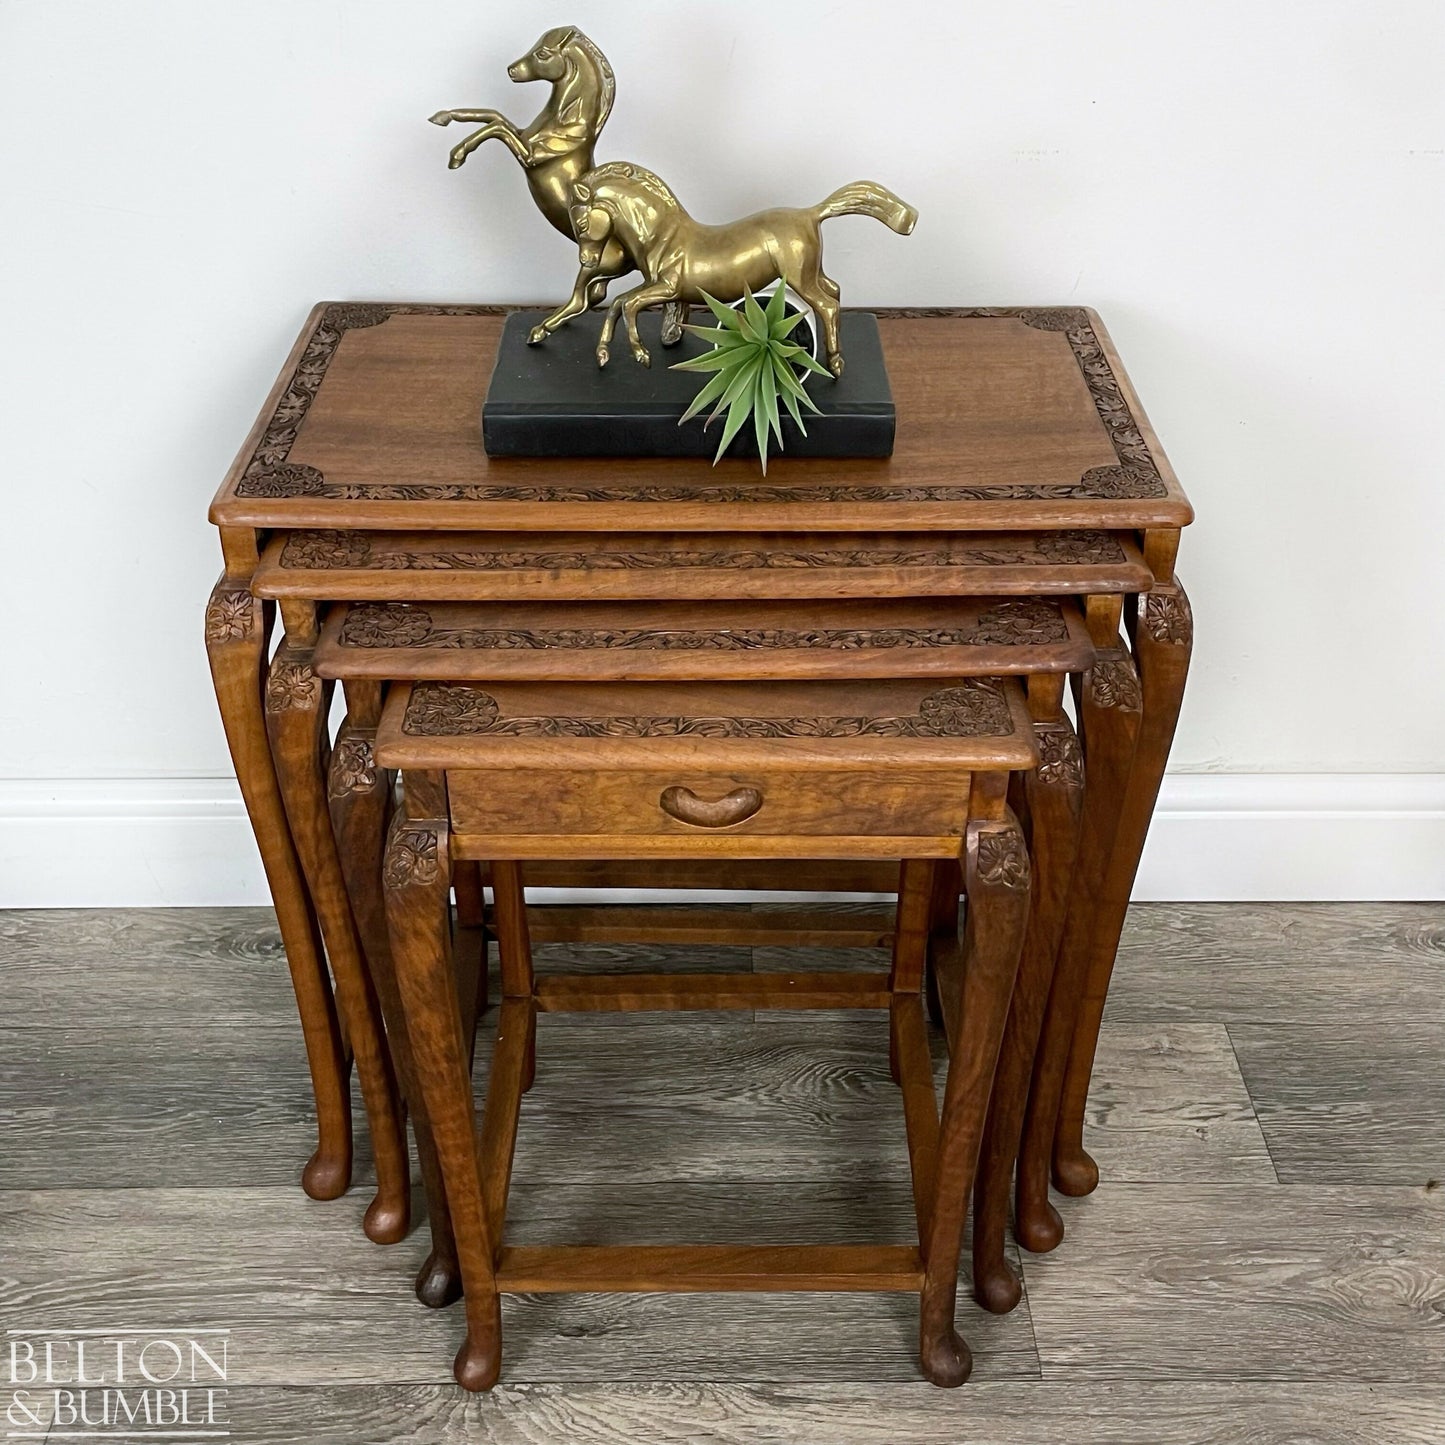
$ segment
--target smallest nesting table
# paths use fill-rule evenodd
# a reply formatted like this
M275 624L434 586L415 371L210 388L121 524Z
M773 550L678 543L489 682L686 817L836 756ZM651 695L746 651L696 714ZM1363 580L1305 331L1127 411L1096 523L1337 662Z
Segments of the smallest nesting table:
M1010 773L1034 768L1038 755L1023 689L1011 678L969 678L890 681L570 684L425 682L391 689L376 737L377 765L403 771L403 802L390 827L383 867L387 921L403 1009L452 1217L466 1303L467 1337L454 1363L457 1381L471 1390L490 1388L501 1366L500 1292L788 1290L892 1290L920 1292L920 1363L933 1384L955 1386L967 1379L972 1359L953 1322L961 1235L1029 912L1030 863L1022 832L1006 802ZM534 1079L539 1011L866 1008L887 1011L890 1067L902 1095L918 1232L918 1245L507 1246L503 1230L521 1098ZM534 979L528 941L521 860L696 858L898 859L901 869L892 967L887 973L570 976ZM503 996L479 1139L475 1126L467 1043L450 955L448 902L452 865L466 859L491 863ZM938 866L961 865L969 909L950 1007L952 1048L941 1113L933 1085L922 994Z

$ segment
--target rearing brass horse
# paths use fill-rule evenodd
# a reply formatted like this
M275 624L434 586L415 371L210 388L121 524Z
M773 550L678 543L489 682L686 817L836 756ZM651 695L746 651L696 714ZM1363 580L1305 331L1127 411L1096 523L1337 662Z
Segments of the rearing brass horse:
M889 190L871 181L853 181L811 208L767 210L725 225L707 225L692 219L660 177L639 166L616 162L597 167L575 182L572 227L578 239L581 266L573 297L535 329L530 340L539 341L586 306L578 300L590 287L597 268L605 266L612 247L619 243L644 276L644 283L610 302L597 349L598 363L605 366L618 314L624 318L633 357L646 366L651 359L637 332L636 315L645 306L698 303L707 294L722 302L736 301L778 279L786 283L816 314L822 329L828 367L836 378L844 371L838 335L840 287L822 271L821 221L837 215L863 214L881 222L900 235L910 234L918 213Z
M615 75L601 50L575 26L562 26L547 30L527 53L507 67L512 82L549 81L552 88L547 104L531 123L522 130L496 110L486 108L441 110L429 118L440 127L455 122L478 123L482 126L451 149L449 168L456 169L487 140L498 139L508 146L524 169L531 194L541 213L570 240L575 240L571 217L574 183L594 165L594 146L611 111L615 94ZM580 299L579 311L604 300L609 280L635 269L635 264L618 242L606 246ZM665 345L680 339L684 310L680 307L670 309L663 336Z

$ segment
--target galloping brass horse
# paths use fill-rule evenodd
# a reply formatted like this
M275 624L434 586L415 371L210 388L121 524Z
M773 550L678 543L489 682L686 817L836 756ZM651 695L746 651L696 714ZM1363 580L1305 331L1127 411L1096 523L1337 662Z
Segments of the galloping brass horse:
M667 303L687 305L704 300L704 292L723 302L735 301L781 279L816 313L822 329L828 367L835 377L843 373L843 360L838 341L839 286L822 271L821 221L837 215L863 214L905 236L913 230L918 213L888 189L870 181L858 181L843 187L812 208L767 210L729 224L709 225L693 220L660 177L642 167L614 162L592 169L573 183L572 227L578 239L581 265L573 297L531 333L536 342L586 308L585 298L618 242L644 276L644 283L610 302L597 349L598 365L606 365L618 314L624 318L633 357L648 366L651 357L638 336L636 317L640 308Z
M571 219L574 183L593 167L595 143L611 111L615 93L614 73L600 49L574 25L548 29L530 50L508 67L508 75L516 84L545 79L552 87L548 102L533 121L522 130L496 110L486 108L442 110L429 117L432 123L443 126L455 122L480 123L482 127L457 144L450 153L449 168L456 169L487 140L498 139L508 146L526 172L529 189L540 212L570 240L576 240ZM577 306L579 311L603 301L609 280L637 268L620 243L605 246ZM670 311L663 342L668 345L681 338L682 307Z

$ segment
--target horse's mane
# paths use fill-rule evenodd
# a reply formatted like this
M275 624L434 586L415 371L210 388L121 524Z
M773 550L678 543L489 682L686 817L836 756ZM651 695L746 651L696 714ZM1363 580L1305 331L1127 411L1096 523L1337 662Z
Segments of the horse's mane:
M679 208L680 204L668 185L656 174L647 169L629 162L614 161L594 168L588 178L598 182L609 181L632 182L640 189L648 193L663 206L670 208Z
M580 31L574 29L572 37L567 48L578 47L589 57L599 73L601 84L599 113L595 122L595 131L600 132L610 113L615 96L615 77L608 61L593 41Z

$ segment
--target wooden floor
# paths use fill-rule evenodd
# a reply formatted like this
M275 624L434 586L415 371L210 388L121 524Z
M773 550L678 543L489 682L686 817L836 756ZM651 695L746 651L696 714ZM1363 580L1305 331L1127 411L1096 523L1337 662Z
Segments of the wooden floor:
M407 1442L953 1442L1006 1445L1342 1445L1445 1441L1445 1069L1445 907L1418 905L1151 906L1134 909L1107 1017L1088 1134L1107 1181L1091 1199L1060 1201L1069 1236L1054 1257L1025 1257L1026 1302L1002 1320L961 1309L977 1368L964 1390L938 1392L915 1375L916 1303L910 1296L532 1296L506 1300L504 1382L489 1398L468 1399L448 1381L459 1311L429 1314L409 1294L424 1239L381 1249L360 1233L365 1187L330 1205L306 1201L295 1180L313 1137L300 1041L275 927L259 909L0 913L0 1329L229 1328L231 1439L260 1445ZM784 1014L541 1018L538 1085L525 1101L510 1225L515 1241L911 1239L901 1108L888 1074L881 1016ZM722 969L876 964L876 953L545 947L538 963Z

